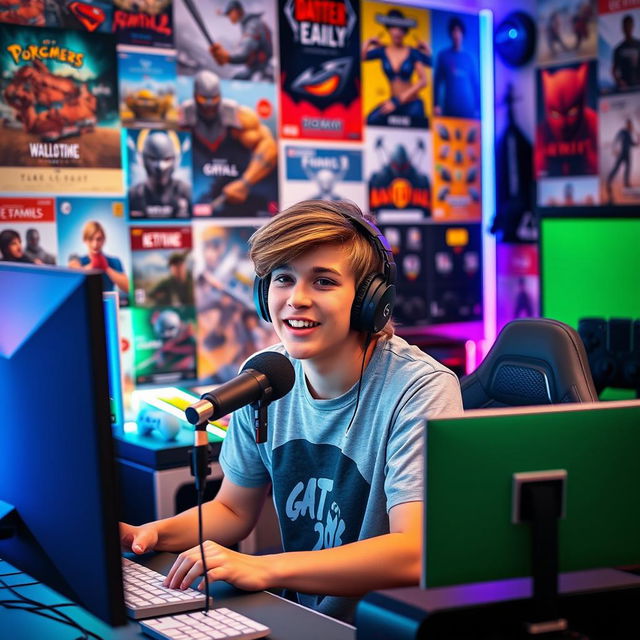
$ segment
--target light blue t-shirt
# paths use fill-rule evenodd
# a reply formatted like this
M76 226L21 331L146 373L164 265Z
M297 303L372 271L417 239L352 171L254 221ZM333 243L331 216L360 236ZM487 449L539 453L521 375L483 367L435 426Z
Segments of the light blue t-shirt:
M389 533L388 511L397 504L422 500L424 419L446 414L455 416L463 411L459 383L455 374L416 347L395 336L380 338L363 376L360 399L353 425L346 433L355 407L357 384L340 397L326 400L313 399L307 388L301 362L291 358L297 376L292 391L268 407L268 438L265 444L255 444L252 409L246 407L234 413L220 455L221 467L230 481L244 487L256 487L271 483L285 551L315 550L333 547ZM298 602L334 617L351 620L358 599L297 593ZM281 344L269 349L288 355Z

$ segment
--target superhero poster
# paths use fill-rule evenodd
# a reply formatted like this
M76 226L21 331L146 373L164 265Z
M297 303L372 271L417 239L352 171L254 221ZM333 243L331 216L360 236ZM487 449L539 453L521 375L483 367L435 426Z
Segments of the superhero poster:
M581 177L551 178L543 178L537 182L537 202L539 207L563 207L586 206L594 206L600 203L599 186L599 179L595 176L583 176Z
M359 3L352 0L337 0L333 2L318 0L279 0L280 46L281 50L280 79L280 130L282 138L331 139L357 141L362 138L362 115L359 26Z
M3 2L0 8L0 22L12 23L23 26L44 27L55 27L80 30L90 32L111 32L113 5L111 1L101 0L88 0L83 2L75 0L16 0Z
M191 178L191 136L186 132L177 132L172 130L152 129L130 130L122 130L125 137L128 162L127 183L127 195L129 207L129 219L134 220L190 219L192 209Z
M640 204L640 93L629 94L602 98L599 103L599 119L600 199L603 204L616 205Z
M363 178L363 165L362 151L334 146L311 146L286 144L283 151L284 166L282 171L281 208L286 208L302 200L315 199L330 201L348 200L354 202L363 210L368 210L366 188Z
M546 65L570 62L574 60L588 58L595 58L598 53L598 9L596 0L575 0L571 3L564 0L537 0L537 60L539 65Z
M82 269L90 267L101 270L104 291L118 291L121 306L128 306L131 266L128 232L124 212L124 203L121 199L103 198L66 197L57 199L57 221L59 256L59 264L73 268Z
M196 380L196 355L195 316L193 307L167 307L154 309L142 308L132 308L131 313L134 345L133 343L134 377L136 384L173 384L183 380Z
M120 113L122 126L133 128L155 127L166 128L177 127L178 119L176 88L176 53L159 51L145 48L118 46Z
M537 70L537 123L534 156L534 170L536 178L567 176L598 175L598 151L597 147L598 133L596 62L592 61L559 67Z
M434 164L433 181L434 189L432 203L433 217L434 221L480 221L482 216L481 197L481 144L480 121L438 117L434 120L433 134L434 148Z
M640 0L633 0L625 1L623 9L617 0L600 0L599 6L598 29L598 82L600 91L602 95L640 90Z
M138 0L113 0L114 7L113 12L113 32L116 36L119 43L152 47L172 48L174 39L173 14L172 0L146 0L142 2Z
M433 111L435 116L469 119L480 119L480 111L479 30L479 19L477 15L467 13L431 10L431 25L433 56Z
M539 256L537 244L519 244L497 243L496 248L497 302L497 329L500 330L506 323L519 318L525 318L538 317L540 301L539 290Z
M133 282L133 304L138 307L194 307L194 297L192 271L193 267L191 254L192 244L191 226L174 227L153 225L144 227L140 226L132 226L130 230Z
M177 87L180 100L180 125L193 133L193 197L195 217L269 217L278 211L278 147L275 136L276 122L276 88L272 83L229 80L220 81L211 71L203 70L193 78L181 77Z
M193 75L201 70L209 70L220 78L274 83L277 64L276 17L276 0L174 0L174 20L180 26L175 35L175 45L178 51L178 74L183 75Z
M193 221L195 291L198 331L198 377L204 383L222 383L236 376L243 362L255 352L278 341L270 325L258 318L253 301L253 283L255 275L253 264L249 258L247 240L260 224L256 219L232 221Z
M413 131L409 137L404 131L390 128L376 128L370 127L367 131L367 146L365 150L365 168L369 190L369 210L377 216L379 221L387 223L399 220L419 221L430 217L432 192L430 178L432 157L431 134L426 131Z
M29 198L28 197L0 197L0 260L52 265L56 264L58 255L57 238L55 219L55 202L53 198Z
M115 48L112 36L63 30L40 29L0 24L0 70L2 74L0 98L0 111L4 127L0 142L0 190L54 193L122 193L122 183Z
M408 6L391 5L375 2L362 3L362 98L366 125L371 126L428 127L431 118L432 96L432 60L430 40L430 11Z

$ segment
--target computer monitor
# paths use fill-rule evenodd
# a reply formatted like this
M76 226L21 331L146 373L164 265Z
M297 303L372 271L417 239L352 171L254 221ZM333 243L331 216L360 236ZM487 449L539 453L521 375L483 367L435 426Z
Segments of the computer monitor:
M0 499L5 516L0 525L0 557L65 595L111 625L126 623L118 529L117 487L110 415L108 372L101 273L82 271L0 262L0 408Z
M640 400L586 404L467 411L462 417L430 420L427 426L424 540L422 585L428 587L484 582L531 575L531 534L528 524L512 524L512 477L514 473L563 469L567 471L565 517L558 522L559 571L575 571L640 563L640 509L637 502L640 489Z

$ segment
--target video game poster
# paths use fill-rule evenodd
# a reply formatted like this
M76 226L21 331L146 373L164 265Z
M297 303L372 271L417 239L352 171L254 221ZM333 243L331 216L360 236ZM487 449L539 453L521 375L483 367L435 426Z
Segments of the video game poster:
M0 191L18 191L48 193L122 193L122 183L115 44L113 36L97 33L4 25L0 25L0 72L2 76L2 91L0 95L0 112L5 126L0 140Z
M144 46L149 47L172 48L174 39L173 11L172 0L147 0L143 3L138 0L113 0L114 7L113 18L113 31L117 38L119 43Z
M359 141L362 137L362 116L359 23L359 3L352 0L337 0L333 2L317 2L313 0L279 0L280 34L280 133L283 138L325 139Z

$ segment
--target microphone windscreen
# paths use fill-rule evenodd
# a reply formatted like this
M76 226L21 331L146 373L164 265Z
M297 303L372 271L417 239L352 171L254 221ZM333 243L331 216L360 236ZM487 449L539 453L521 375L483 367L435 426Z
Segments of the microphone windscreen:
M262 373L266 376L273 390L273 394L270 398L270 402L280 399L290 391L294 385L295 377L294 367L288 358L280 353L269 351L265 351L254 356L247 361L241 370L253 369Z

